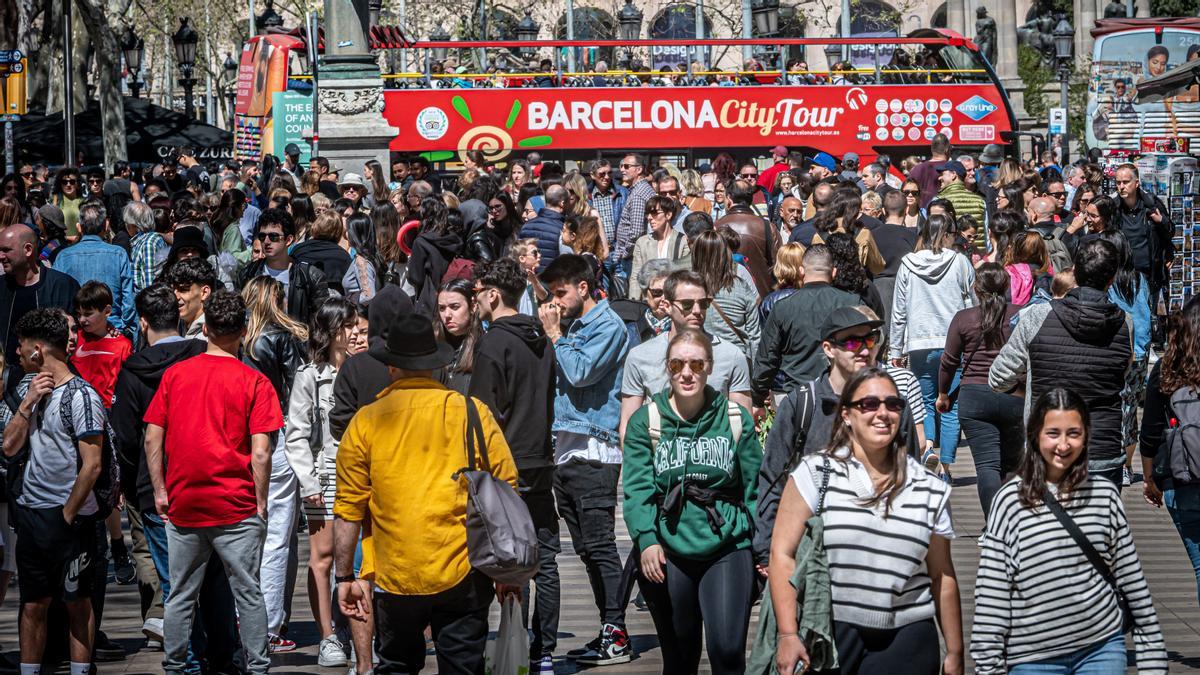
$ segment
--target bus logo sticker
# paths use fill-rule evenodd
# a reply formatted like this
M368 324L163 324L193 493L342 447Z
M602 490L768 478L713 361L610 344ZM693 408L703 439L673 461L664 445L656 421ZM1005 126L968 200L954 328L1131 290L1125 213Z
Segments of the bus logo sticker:
M924 121L924 116L918 113L913 115L911 120L913 125L918 127L923 125L925 120Z
M890 118L890 122L892 126L901 126L901 113L893 113Z
M875 108L878 112L883 113L887 111L888 107L888 102L884 99L880 99L876 101Z
M926 115L925 122L928 126L934 126L938 124L938 116L936 112L931 112Z
M864 106L868 100L868 96L862 88L854 87L849 90L846 95L846 103L851 110L858 110Z
M953 131L948 127L942 127L939 132L943 135L948 139L953 139Z
M904 130L900 128L896 128L892 130L892 136L894 140L899 141L903 140L905 135Z
M448 132L449 120L446 114L441 108L434 106L424 108L417 116L416 121L417 130L421 137L427 140L433 141L441 139Z
M975 95L957 106L956 110L972 120L977 122L988 116L997 109L997 106L991 103L979 95Z
M908 126L910 122L910 116L906 113L900 113L900 126Z
M905 113L911 113L918 112L919 101L911 99L904 100L904 109L903 107Z
M939 103L939 109L944 113L948 113L952 108L952 102L947 98L943 98Z
M936 130L931 126L925 128L924 135L926 140L932 140L936 133Z
M979 124L977 125L966 124L959 126L959 137L961 141L968 142L991 142L995 140L995 126L988 124Z

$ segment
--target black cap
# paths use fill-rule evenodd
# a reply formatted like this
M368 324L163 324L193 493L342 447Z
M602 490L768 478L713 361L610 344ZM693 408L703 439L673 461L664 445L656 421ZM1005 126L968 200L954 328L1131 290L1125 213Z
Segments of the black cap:
M302 153L298 145L294 143L289 143L285 146L284 151L285 155L292 156L298 156Z
M866 326L873 329L882 326L883 321L868 315L855 306L843 306L832 310L822 325L820 331L822 340L831 340L834 335L843 330L860 326Z
M961 179L965 179L967 172L966 168L962 163L955 160L951 160L938 165L934 167L935 172L940 173L944 171L954 171Z

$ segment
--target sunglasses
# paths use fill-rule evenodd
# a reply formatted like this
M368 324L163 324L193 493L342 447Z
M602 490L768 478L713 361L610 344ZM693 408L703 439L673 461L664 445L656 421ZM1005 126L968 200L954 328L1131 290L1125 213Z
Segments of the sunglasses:
M1066 191L1058 191L1056 192L1048 192L1047 195L1056 198L1061 198L1066 196Z
M744 173L746 174L741 174L740 177L744 179L752 179L757 178L758 174L756 173Z
M853 336L840 340L831 340L832 343L845 350L856 353L865 348L870 349L874 348L878 343L880 338L880 332L874 331L864 336Z
M1091 203L1092 202L1092 198L1081 198L1079 201L1081 206L1085 206Z
M87 182L90 183L102 183L104 179L96 178L89 178Z
M598 171L593 173L593 176L598 179L605 179L611 177L611 170L606 171ZM632 165L626 165L622 168L628 168L628 166L634 166Z
M679 189L673 190L660 190L659 193L660 196L675 197L679 195Z
M75 179L71 178L67 178L62 181L63 186L64 185L74 185L78 183L79 182Z
M649 210L645 213L649 216L652 216L661 215L665 213L663 210L656 209L654 210Z
M619 168L626 169L627 169L635 167L640 167L641 165L636 164L632 164L622 163Z
M905 405L905 400L897 396L891 396L881 399L875 396L867 396L863 398L849 403L848 406L865 413L877 411L882 406L886 407L888 411L895 413L901 412Z
M686 365L693 374L698 374L704 372L707 367L708 361L704 359L684 359L674 358L668 360L667 365L668 370L671 375L677 375L681 373Z
M534 249L528 252L520 254L520 255L524 256L539 257L540 259L541 255L540 250Z
M19 175L24 178L28 178L33 176L34 175L32 171L28 171L30 172L21 172Z
M648 288L647 291L650 296L655 299L660 298L664 295L665 291L661 288Z
M273 243L277 243L281 241L284 236L282 233L272 232L260 232L256 234L256 239L261 242L269 240Z
M702 298L698 300L691 299L677 300L672 302L684 313L690 313L698 305L701 310L706 312L713 302L712 298Z
M917 190L905 190L903 191L902 191L904 195L909 196L919 196L921 191Z

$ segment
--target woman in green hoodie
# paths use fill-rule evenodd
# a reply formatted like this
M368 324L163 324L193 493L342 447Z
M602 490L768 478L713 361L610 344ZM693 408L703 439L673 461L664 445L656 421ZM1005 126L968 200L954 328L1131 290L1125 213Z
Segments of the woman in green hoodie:
M640 554L642 591L653 618L663 654L665 673L695 673L699 665L702 629L713 674L743 673L745 646L755 584L755 572L751 550L757 475L762 456L750 413L705 384L712 369L713 352L710 338L699 330L683 330L669 343L667 365L671 385L631 417L624 440L624 519Z

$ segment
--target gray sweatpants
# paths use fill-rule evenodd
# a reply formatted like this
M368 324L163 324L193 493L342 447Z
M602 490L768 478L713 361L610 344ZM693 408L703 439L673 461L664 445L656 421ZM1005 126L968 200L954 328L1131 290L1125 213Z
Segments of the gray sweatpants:
M201 528L186 528L167 523L171 591L166 604L164 622L164 655L163 666L166 673L184 673L188 648L198 595L203 583L205 568L214 550L224 564L238 613L240 635L248 671L255 674L268 672L270 663L267 640L266 612L259 580L259 568L266 528L265 522L256 514L236 524Z

